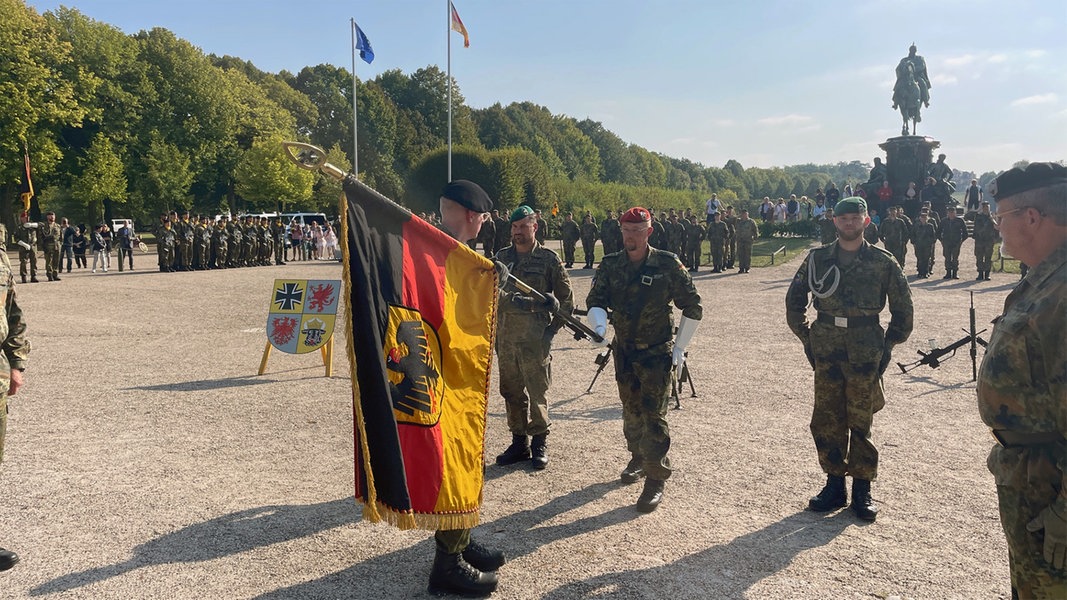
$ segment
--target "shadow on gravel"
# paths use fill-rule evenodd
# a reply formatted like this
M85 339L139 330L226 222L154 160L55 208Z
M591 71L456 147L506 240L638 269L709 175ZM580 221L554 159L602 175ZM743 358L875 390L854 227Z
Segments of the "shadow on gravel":
M182 528L135 547L131 558L123 563L99 567L62 576L32 589L30 595L39 596L64 592L122 575L144 567L163 564L203 562L248 551L252 549L300 538L357 521L360 513L354 508L355 499L349 498L308 505L279 505L259 507L233 513Z
M179 391L203 391L275 383L279 381L254 375L246 376L219 379L179 382L155 385L135 386L122 389L127 390L160 391L174 392ZM321 376L310 376L301 379L321 378Z
M315 580L280 589L258 596L258 600L289 600L295 598L411 598L428 596L425 591L434 551L432 537L405 549L371 558L343 570ZM600 499L609 491L620 487L618 482L603 482L593 484L552 500L539 507L513 514L479 526L474 531L474 536L491 547L503 550L510 561L533 552L543 546L559 540L588 533L640 517L631 505L615 508L607 512L552 526L541 525L569 511ZM506 579L509 566L505 566L500 576ZM497 539L505 540L502 545Z
M558 600L582 598L611 599L704 597L709 598L738 598L756 583L788 566L796 556L807 550L827 544L847 527L857 523L848 509L826 518L807 511L799 512L759 530L736 538L728 543L686 556L670 564L643 569L607 574L567 584L546 594L541 598Z

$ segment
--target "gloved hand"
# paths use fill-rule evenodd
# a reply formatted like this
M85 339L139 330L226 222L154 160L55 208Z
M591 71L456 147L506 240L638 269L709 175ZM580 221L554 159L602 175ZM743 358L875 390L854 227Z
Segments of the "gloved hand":
M878 372L880 377L884 374L892 360L892 348L893 346L887 343L884 348L882 358L879 364L879 368Z
M594 346L599 347L606 347L609 343L606 330L608 318L605 309L601 307L589 307L587 314L587 321L591 329L597 334L602 337L602 341L598 342L594 340L590 339Z
M803 346L805 354L810 365L813 370L815 369L815 358L811 347L809 342L804 342Z
M1040 512L1026 527L1031 534L1044 529L1044 538L1043 555L1045 560L1055 569L1067 569L1067 518L1063 515L1057 513L1054 507L1050 505Z
M538 301L533 297L519 294L515 294L510 297L511 302L520 309L526 311L532 311L534 307L539 305Z
M498 276L499 284L502 287L507 280L510 273L509 269L505 264L500 261L494 261L494 267L497 272Z
M682 316L680 320L674 341L674 345L672 353L672 362L675 372L676 380L681 381L681 377L683 368L686 349L692 339L699 324L699 320L692 319Z
M554 296L552 293L545 293L545 300L543 305L549 313L553 314L559 310L560 304L558 300Z
M676 345L672 352L672 368L673 366L676 381L681 382L685 358L685 349Z

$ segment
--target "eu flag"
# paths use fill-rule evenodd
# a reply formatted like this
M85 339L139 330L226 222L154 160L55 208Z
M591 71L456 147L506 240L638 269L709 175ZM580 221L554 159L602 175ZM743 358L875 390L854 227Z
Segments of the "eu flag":
M359 52L361 57L366 63L371 64L374 58L374 54L370 41L357 24L353 23L355 30L355 47Z

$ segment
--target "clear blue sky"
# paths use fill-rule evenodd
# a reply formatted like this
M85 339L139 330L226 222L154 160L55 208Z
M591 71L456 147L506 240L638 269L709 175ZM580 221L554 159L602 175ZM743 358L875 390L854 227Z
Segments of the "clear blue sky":
M931 109L925 109L918 133L939 139L952 167L979 172L1008 169L1015 160L1067 160L1067 4L1061 0L876 0L804 2L777 0L454 0L472 39L469 49L452 33L452 71L469 106L476 108L525 100L546 106L552 113L600 121L624 140L667 155L719 167L732 157L747 167L864 160L883 155L877 144L900 133L901 118L890 108L894 68L913 40L926 60L933 85ZM324 63L351 68L349 18L355 18L372 43L376 56L372 66L359 61L356 70L362 79L396 67L407 73L431 64L446 68L447 0L310 1L276 0L69 0L63 3L128 33L163 26L209 53L238 56L271 73ZM40 12L58 7L60 1L28 0Z

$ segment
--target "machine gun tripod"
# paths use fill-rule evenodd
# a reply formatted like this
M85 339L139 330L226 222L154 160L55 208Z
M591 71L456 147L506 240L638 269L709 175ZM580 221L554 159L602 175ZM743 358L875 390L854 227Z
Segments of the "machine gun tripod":
M955 355L958 349L970 345L970 356L972 364L972 381L977 381L977 346L980 345L984 348L988 345L987 341L978 336L987 330L976 331L976 315L974 305L974 292L970 291L969 328L964 330L968 335L943 348L933 348L930 352L917 351L922 358L911 363L906 364L899 362L897 364L903 374L921 365L927 365L935 369L939 367L942 361Z

